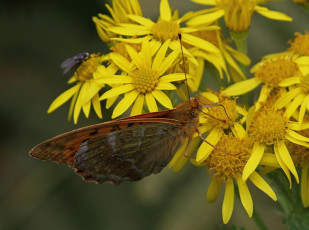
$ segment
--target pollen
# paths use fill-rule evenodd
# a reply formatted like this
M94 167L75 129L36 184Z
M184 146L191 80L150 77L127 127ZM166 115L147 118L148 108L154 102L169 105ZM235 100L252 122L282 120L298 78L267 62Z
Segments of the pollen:
M238 115L237 111L236 110L236 100L231 100L226 98L222 99L221 97L220 102L217 106L208 107L206 110L205 115L206 118L209 123L218 128L228 129L235 121L237 119Z
M173 40L177 39L178 35L180 32L180 28L179 24L173 21L160 20L152 26L151 31L151 32L154 36L157 39L164 42L165 41L169 39Z
M251 137L257 141L264 144L269 145L273 144L279 141L284 139L287 127L288 119L284 114L283 111L272 108L263 107L254 114L253 120L248 130Z
M261 80L263 82L268 86L272 87L273 88L278 87L278 85L282 80L286 78L293 77L296 73L298 71L298 67L296 63L292 60L292 58L288 56L283 56L285 57L279 57L271 60L265 61L263 65L256 71L254 77Z
M298 54L304 56L309 56L309 33L307 32L306 31L304 35L303 35L299 33L295 33L295 37L294 41L290 41L288 42L292 45L289 48L289 50L293 51Z
M253 13L254 13L256 2L256 0L221 0L221 6L225 11L225 15L224 17L225 23L230 30L236 32L243 32L247 31L251 23L251 18Z
M89 58L85 61L77 68L75 73L74 75L77 81L86 81L90 79L97 68L100 64L100 58L99 56L95 54L91 54Z
M133 84L136 90L141 93L148 93L153 92L159 82L156 72L156 71L149 69L139 69L136 73L133 78Z
M303 167L303 165L309 162L309 148L290 142L288 142L287 147L290 153L294 163L297 166ZM307 130L302 130L298 133L306 137L309 137L309 129L305 129Z
M228 178L232 177L236 177L237 175L242 174L244 168L250 156L250 152L253 142L251 139L247 138L240 139L235 137L231 133L228 135L224 134L216 146L217 148L213 150L207 161L210 169L209 172L214 174L212 175L222 182L226 182Z

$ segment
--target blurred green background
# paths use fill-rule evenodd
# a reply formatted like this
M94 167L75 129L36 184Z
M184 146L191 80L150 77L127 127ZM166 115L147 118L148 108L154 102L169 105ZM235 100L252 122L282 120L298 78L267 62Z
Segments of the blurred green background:
M29 157L28 153L31 148L40 142L61 133L86 125L102 122L93 115L88 119L81 118L77 126L66 120L69 105L67 104L50 115L46 115L46 110L53 99L68 88L66 82L69 76L63 76L59 66L63 60L83 51L104 53L108 50L98 37L91 17L105 12L105 0L85 1L4 0L0 2L0 73L1 78L0 89L0 230L16 229L31 230L43 229L47 230L114 229L148 229L152 230L215 229L222 227L221 207L222 203L222 194L215 204L207 204L205 196L210 179L204 169L196 168L188 164L183 171L176 174L165 168L160 174L151 176L135 183L126 183L116 186L109 184L98 185L84 181L67 166L44 162ZM267 5L270 9L281 11L293 17L294 22L282 22L270 20L258 15L254 15L249 37L249 55L254 64L263 56L269 53L280 52L288 47L287 41L293 37L294 32L303 32L308 29L309 17L301 8L290 1L274 2ZM250 185L255 207L270 229L286 229L280 224L281 216L274 211L278 206L254 187ZM253 230L258 229L253 220L248 218L237 197L233 214L227 229L233 225ZM158 15L159 0L140 0L144 16L156 19ZM187 1L170 0L170 5L179 10L181 15L188 10L199 9L199 6ZM108 120L108 114L103 118Z

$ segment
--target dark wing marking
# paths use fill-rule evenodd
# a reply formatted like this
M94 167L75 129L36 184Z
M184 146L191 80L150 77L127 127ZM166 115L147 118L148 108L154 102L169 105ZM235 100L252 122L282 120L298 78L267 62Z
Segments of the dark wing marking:
M116 130L107 134L102 135L84 142L79 148L75 156L75 161L73 166L76 170L84 179L102 183L109 181L116 184L126 181L131 181L138 180L153 173L158 173L167 165L181 144L181 130L179 126L172 123L142 123L136 126L129 127L123 130Z

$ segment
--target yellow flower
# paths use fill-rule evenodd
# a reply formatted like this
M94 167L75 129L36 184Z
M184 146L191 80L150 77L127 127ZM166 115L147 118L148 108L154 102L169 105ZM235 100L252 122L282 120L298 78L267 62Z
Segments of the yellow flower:
M309 207L309 176L308 178L309 170L309 148L307 147L301 146L294 143L288 143L287 146L291 154L293 161L295 165L301 167L301 180L300 184L301 190L301 197L304 207ZM301 134L306 137L309 137L309 129L308 129L298 132Z
M220 18L224 16L224 20L226 25L231 31L238 32L243 32L247 31L251 23L251 19L252 15L255 11L260 14L268 18L275 20L288 21L292 21L292 18L280 12L270 10L265 7L258 6L262 3L266 0L206 0L191 0L194 2L199 4L206 5L214 6L214 8L209 9L202 11L188 21L187 24L191 26L195 26L208 25L216 21Z
M98 17L93 17L93 21L95 24L99 35L101 39L105 42L110 42L110 38L115 37L115 34L109 31L108 29L120 23L123 23L132 22L127 16L128 14L132 14L141 16L142 14L140 6L138 0L113 0L112 3L112 7L111 7L107 4L105 5L111 15L111 17L102 14L98 14Z
M216 145L217 149L214 149L207 159L206 164L209 168L209 173L213 176L207 192L207 202L214 202L219 195L222 185L225 184L223 205L222 206L222 212L223 222L226 224L229 220L232 214L234 205L234 181L236 181L238 188L241 202L249 217L252 217L253 209L253 202L246 180L243 180L242 175L245 166L250 156L252 144L252 140L249 139L244 129L240 126L235 126L233 133L228 135L224 134ZM273 190L265 180L261 176L258 172L254 171L249 177L249 180L258 188L264 192L276 202L277 198Z
M256 168L260 162L266 149L273 150L280 166L283 170L289 180L291 187L291 179L290 172L293 174L298 184L299 180L298 175L289 152L285 143L287 140L298 145L309 147L309 139L295 132L307 128L308 124L299 125L298 123L290 121L289 120L284 112L275 108L269 107L263 107L259 110L255 112L255 107L251 107L247 115L246 127L250 138L253 139L254 143L251 156L246 165L243 171L242 179L246 180Z
M113 53L110 54L111 59L127 76L116 75L102 79L101 83L114 84L122 84L104 93L99 99L102 100L113 97L118 95L125 94L123 99L118 104L113 111L112 118L118 117L122 114L134 103L131 113L131 115L137 115L142 113L143 106L145 102L150 112L158 111L156 100L165 107L169 109L173 108L171 101L166 94L161 91L164 90L176 90L176 87L170 82L177 81L181 81L185 79L185 75L182 73L175 73L164 75L166 71L174 62L178 55L177 51L172 51L166 58L166 54L170 41L168 40L160 47L151 48L149 41L147 39L142 42L142 48L139 53L130 46L125 46L128 52L132 61L132 63L119 54ZM154 51L157 51L156 55L154 57Z
M238 82L228 87L221 92L223 95L230 96L236 96L245 94L253 90L262 83L263 83L257 103L256 101L257 110L269 99L269 95L271 95L273 90L277 88L284 88L290 84L295 84L295 79L301 75L299 65L297 62L298 58L295 56L290 54L284 55L275 56L269 59L264 60L255 65L251 70L252 73L254 73L254 78Z
M90 112L91 103L98 117L102 118L101 106L100 104L98 92L104 85L99 82L100 79L106 76L113 75L117 70L116 65L111 65L106 68L106 67L100 64L105 60L106 60L106 56L100 56L96 54L91 54L89 58L83 62L76 70L74 74L71 78L68 83L75 83L77 84L64 92L55 99L50 106L47 112L50 113L52 112L62 105L67 101L72 98L68 118L70 120L73 114L73 120L76 125L81 109L82 109L86 117L88 117Z
M160 16L157 22L153 22L152 20L136 15L128 15L128 18L138 24L138 25L130 23L122 23L117 26L113 27L109 29L113 33L126 36L137 36L138 38L125 39L117 38L113 39L118 41L133 42L140 42L143 37L148 36L155 41L163 43L167 40L171 40L169 46L172 50L176 50L180 53L181 52L178 38L178 34L181 33L183 42L199 48L210 54L218 56L217 60L219 66L224 66L224 62L221 54L219 49L208 41L204 40L193 35L190 33L201 30L205 30L220 29L216 26L212 26L200 28L196 28L182 27L180 25L187 17L178 18L177 12L173 14L168 2L168 0L161 0L160 7ZM184 46L184 55L189 57L189 61L196 65L198 65L196 61L187 49Z
M201 58L206 61L213 64L218 71L221 79L223 78L223 70L226 75L228 80L230 80L230 76L229 71L234 82L238 82L238 81L246 79L242 71L239 67L235 59L247 67L250 63L250 59L244 54L234 49L226 43L223 39L223 32L216 30L211 30L209 31L198 31L191 34L202 39L210 42L214 45L219 48L224 58L224 64L225 65L221 66L222 63L219 57L210 53L206 53L206 52L200 49L193 47L189 50L192 55L199 61ZM204 66L200 66L197 68L204 68ZM190 74L193 76L195 75ZM226 67L227 64L227 69Z
M304 35L303 35L299 33L295 33L295 37L294 41L289 41L290 45L289 50L292 51L297 54L303 56L309 56L309 33L307 32L306 31Z
M239 114L246 115L246 111L240 107L236 105L236 101L223 97L220 95L210 92L202 92L201 95L201 104L205 104L204 108L200 114L200 123L199 130L201 135L206 134L206 142L201 140L197 133L193 135L192 141L186 155L191 156L196 149L198 149L196 155L195 161L199 164L204 162L214 149L213 146L215 146L223 135L225 131L229 130L238 124L236 120ZM186 145L183 145L176 153L173 158L169 164L169 168L173 167L173 171L177 172L182 169L188 160L184 155L186 151ZM219 106L212 106L216 104Z

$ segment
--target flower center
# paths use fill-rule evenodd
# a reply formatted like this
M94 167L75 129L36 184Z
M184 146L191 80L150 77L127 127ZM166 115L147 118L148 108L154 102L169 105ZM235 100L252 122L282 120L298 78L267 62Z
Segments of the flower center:
M81 65L77 68L75 73L74 75L77 81L85 81L89 80L92 76L92 75L100 64L100 57L95 54L91 54L89 58L87 60L83 61Z
M254 11L255 10L256 0L221 0L219 4L221 8L225 9L225 13L224 18L226 26L232 31L237 32L246 32L249 27L251 23L251 18Z
M287 78L294 76L294 74L298 71L298 67L296 63L288 56L284 57L280 57L272 60L265 61L263 65L256 71L254 77L258 78L259 79L267 85L273 88L278 86L279 82L284 79Z
M156 71L149 69L139 69L133 77L133 84L135 88L137 91L145 94L146 93L152 92L156 87L159 82L158 78L156 74Z
M223 106L217 106L209 107L205 109L205 116L208 122L212 125L218 128L228 129L235 121L238 116L238 114L236 110L236 100L223 99L220 103Z
M256 112L253 118L253 120L248 130L251 137L257 141L261 143L264 143L268 145L274 144L276 142L284 139L285 135L286 127L288 120L285 116L283 112L281 110L277 110L273 108L262 108L257 112Z
M295 37L296 37L293 42L289 42L291 43L291 47L290 45L289 50L293 51L303 56L308 56L309 54L309 33L307 32L303 35L299 33L295 33Z
M178 35L179 32L180 34L180 25L173 21L160 20L156 23L154 23L151 29L151 32L154 36L157 39L164 42L165 41L169 39L173 40L177 39Z
M300 166L301 167L305 164L309 162L309 148L290 142L288 142L287 147L296 166ZM305 129L307 130L302 130L298 133L306 137L309 137L309 129Z
M210 155L207 161L211 170L208 171L212 172L215 177L220 181L224 182L230 177L235 177L240 174L241 174L250 156L250 152L253 142L251 139L247 138L240 139L235 137L231 133L228 135L223 135L220 140L216 146L219 149L214 149Z

